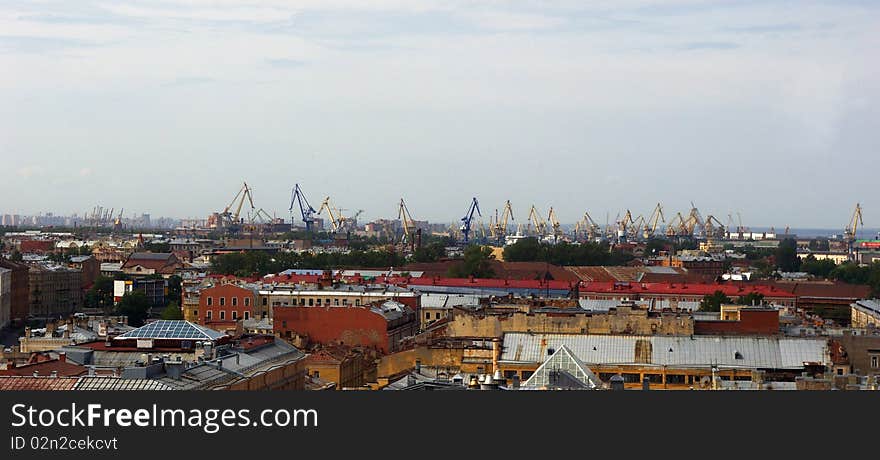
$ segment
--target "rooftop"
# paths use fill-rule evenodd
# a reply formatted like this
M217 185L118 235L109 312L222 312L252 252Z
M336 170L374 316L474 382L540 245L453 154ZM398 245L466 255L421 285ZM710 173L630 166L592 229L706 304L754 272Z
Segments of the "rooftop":
M193 340L206 340L213 341L222 338L226 334L183 320L159 320L123 334L114 338L114 340L127 339L170 339Z

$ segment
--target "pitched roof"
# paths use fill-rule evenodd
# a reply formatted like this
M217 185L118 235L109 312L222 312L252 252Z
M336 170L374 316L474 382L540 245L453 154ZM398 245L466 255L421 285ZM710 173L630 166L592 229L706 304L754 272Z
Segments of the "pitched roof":
M78 377L42 377L10 376L0 376L0 391L27 391L36 390L40 391L51 390L72 390L78 381Z
M566 387L574 386L586 389L596 389L602 387L602 382L590 369L586 364L575 356L567 346L563 345L558 349L523 383L522 388L541 388ZM557 377L559 372L570 377L567 382L563 382Z
M184 320L159 320L125 333L114 338L114 340L139 338L148 339L172 339L195 340L208 340L212 341L224 337L225 334Z

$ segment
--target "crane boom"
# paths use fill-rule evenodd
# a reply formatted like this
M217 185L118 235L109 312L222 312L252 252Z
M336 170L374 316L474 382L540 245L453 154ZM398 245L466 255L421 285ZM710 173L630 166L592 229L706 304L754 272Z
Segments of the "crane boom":
M312 231L315 219L314 216L317 212L309 203L298 183L297 183L292 191L291 201L289 211L292 213L295 204L298 205L302 219L306 226L306 231Z
M471 203L465 216L461 218L462 225L461 223L460 229L463 235L464 243L468 245L471 229L471 225L474 212L476 212L478 216L481 216L478 201L476 197L473 197Z

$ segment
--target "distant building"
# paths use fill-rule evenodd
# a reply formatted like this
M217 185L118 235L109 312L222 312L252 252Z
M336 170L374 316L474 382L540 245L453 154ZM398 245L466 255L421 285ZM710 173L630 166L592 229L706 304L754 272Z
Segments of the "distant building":
M199 293L196 319L199 324L218 330L234 330L239 320L250 320L254 318L269 318L270 309L257 302L257 288L226 283L203 289Z
M137 291L143 292L152 306L161 306L165 305L165 298L167 290L167 280L163 279L138 278L127 280L114 280L114 304L122 300L123 296L129 293Z
M0 268L0 330L6 327L10 324L11 318L12 288L12 270L5 268Z
M70 259L68 267L80 270L82 273L82 285L84 289L86 289L92 286L97 278L101 273L101 265L94 256L75 256Z
M11 269L10 278L10 322L17 322L23 321L28 316L29 308L29 267L22 263L15 263L0 256L0 268Z
M167 278L174 274L179 269L183 266L179 259L172 253L136 253L131 254L122 266L122 270L125 274L134 275L160 275Z
M82 307L83 298L82 285L82 271L62 266L36 264L29 267L29 315L40 318L59 317L65 317L73 313Z
M851 326L855 328L866 328L871 327L876 328L880 328L880 301L874 299L870 300L860 300L851 304Z

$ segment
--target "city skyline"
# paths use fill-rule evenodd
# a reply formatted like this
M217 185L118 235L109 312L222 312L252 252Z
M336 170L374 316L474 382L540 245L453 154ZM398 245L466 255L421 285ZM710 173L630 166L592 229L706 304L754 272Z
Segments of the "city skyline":
M880 7L868 1L732 2L709 0L593 2L508 2L477 5L469 2L226 1L172 0L157 2L5 2L0 8L0 65L13 71L0 75L0 137L2 213L82 213L96 204L179 218L203 218L224 208L244 181L253 186L256 205L286 218L291 187L299 182L316 208L328 194L336 205L369 218L395 218L397 201L404 196L416 220L456 222L476 195L486 218L509 199L522 220L533 203L545 216L552 205L562 222L574 222L587 210L601 223L626 209L647 215L658 201L671 213L697 208L726 222L728 213L742 212L745 225L844 228L857 201L864 207L867 227L877 227L873 170L876 163L876 125L880 88L875 77L880 68L872 52L880 42Z

